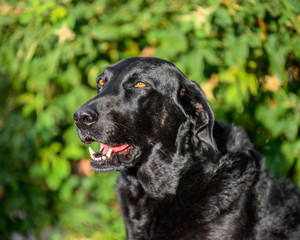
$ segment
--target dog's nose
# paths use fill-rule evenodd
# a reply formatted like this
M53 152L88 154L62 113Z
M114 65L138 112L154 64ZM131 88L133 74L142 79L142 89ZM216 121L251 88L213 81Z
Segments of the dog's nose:
M76 110L73 116L74 122L75 120L76 125L83 125L88 126L93 124L97 121L98 117L98 115L96 111L92 109L88 108L85 107L85 108L80 107L80 108Z

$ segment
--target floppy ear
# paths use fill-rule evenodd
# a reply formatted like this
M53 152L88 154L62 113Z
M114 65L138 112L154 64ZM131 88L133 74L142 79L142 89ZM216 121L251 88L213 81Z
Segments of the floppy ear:
M217 148L213 136L214 116L213 112L210 106L204 93L200 87L196 82L188 80L189 79L184 79L184 84L180 85L179 95L179 99L184 111L191 119L194 125L194 134L200 141L204 142L212 147L217 152Z

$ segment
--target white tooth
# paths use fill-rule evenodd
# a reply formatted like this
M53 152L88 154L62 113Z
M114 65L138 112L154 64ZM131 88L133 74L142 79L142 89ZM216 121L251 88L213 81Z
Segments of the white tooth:
M107 158L104 156L103 155L102 160L105 160Z
M89 151L91 156L95 153L92 149L93 148L89 147Z
M111 150L110 148L106 155L108 159L109 158L110 158L112 152L112 148Z

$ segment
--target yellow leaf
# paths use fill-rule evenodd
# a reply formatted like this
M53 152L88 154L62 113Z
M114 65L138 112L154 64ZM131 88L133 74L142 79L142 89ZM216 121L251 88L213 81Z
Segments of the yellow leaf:
M61 28L61 29L56 30L55 29L54 34L58 36L59 40L59 44L63 44L66 40L74 40L76 38L76 34L66 25L68 24L64 24Z
M280 81L276 76L272 76L266 75L264 78L262 88L263 91L266 91L277 92L280 86L281 86L281 82Z

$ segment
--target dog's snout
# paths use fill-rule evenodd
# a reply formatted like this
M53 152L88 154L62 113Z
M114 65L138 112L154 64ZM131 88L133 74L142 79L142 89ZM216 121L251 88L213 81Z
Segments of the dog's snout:
M84 125L88 126L93 124L97 121L98 117L98 116L97 112L90 108L83 107L85 108L80 107L74 114L73 116L74 120L77 125Z

